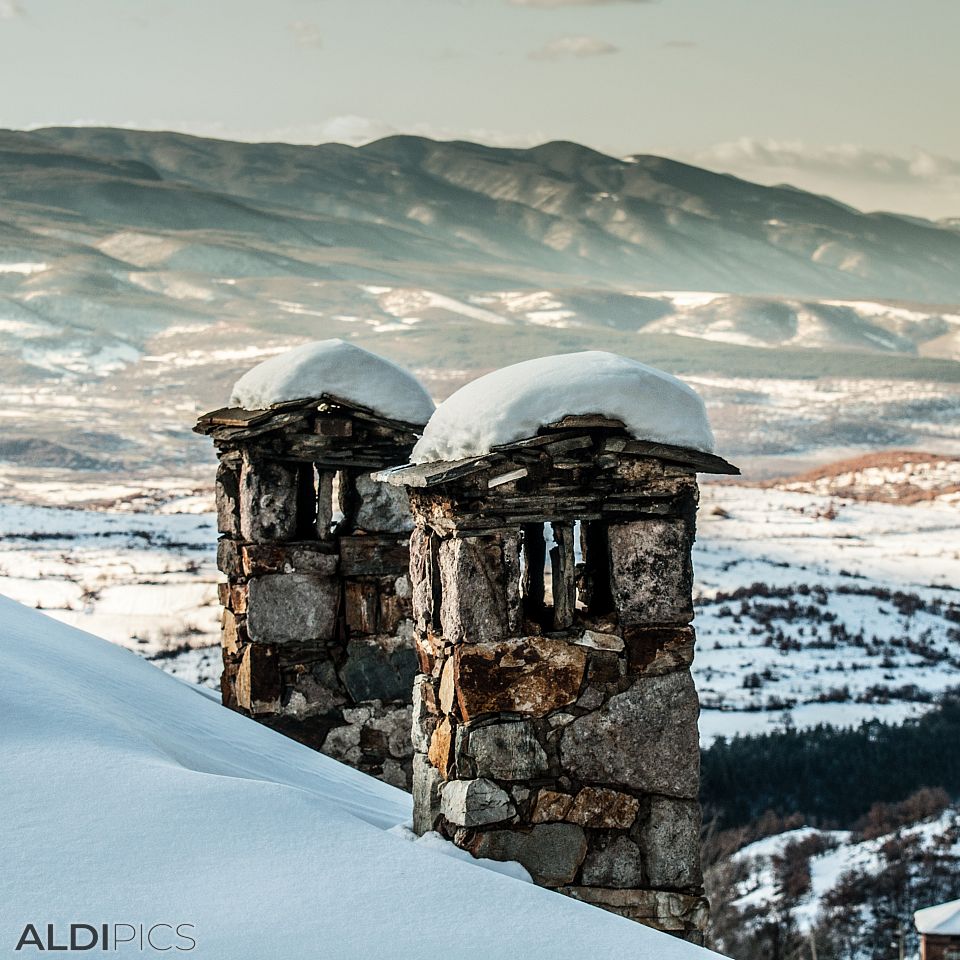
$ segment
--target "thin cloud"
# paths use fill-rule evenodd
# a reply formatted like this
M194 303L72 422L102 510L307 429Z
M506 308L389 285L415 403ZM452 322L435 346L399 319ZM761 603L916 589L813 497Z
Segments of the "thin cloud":
M702 162L760 169L803 170L877 180L899 180L938 181L948 178L960 177L960 160L919 150L908 156L871 150L860 146L848 144L817 147L809 146L800 141L784 141L744 137L736 140L717 144L701 152L698 157Z
M564 36L547 43L542 47L530 53L528 58L536 60L553 60L569 58L583 58L613 54L619 52L619 48L613 44L598 38L586 36Z
M319 25L311 21L297 21L290 24L289 28L293 34L296 45L303 48L318 49L323 46L323 37L321 29Z
M0 20L11 20L21 18L26 16L26 12L18 0L0 0Z
M569 6L581 6L604 5L616 3L651 4L658 0L506 0L510 5L540 8L553 8Z

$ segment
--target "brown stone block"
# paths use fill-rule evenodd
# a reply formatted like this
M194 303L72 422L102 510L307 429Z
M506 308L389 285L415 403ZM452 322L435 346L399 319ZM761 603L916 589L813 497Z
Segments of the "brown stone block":
M364 536L340 537L340 570L344 576L382 576L389 575L398 576L407 572L410 558L407 538Z
M455 676L457 695L462 717L467 721L486 713L515 712L539 717L576 701L584 678L587 659L584 649L566 641L534 636L495 643L462 644L455 648Z
M408 591L409 583L406 577L397 578L389 590L381 589L379 601L379 631L383 633L395 633L405 621L412 621L412 605ZM402 585L406 595L400 593L397 588L398 584Z
M592 783L618 785L640 792L695 799L699 790L699 742L697 724L700 703L689 671L680 671L657 677L642 677L631 688L610 698L600 710L583 716L564 727L560 747L562 767L578 779Z
M261 576L270 574L293 573L320 573L333 576L337 568L337 556L331 552L331 546L318 543L289 543L287 544L247 544L242 547L243 567L246 576Z
M236 680L236 696L238 705L254 715L275 713L279 711L281 698L281 683L276 650L271 646L263 644L249 644L244 648Z
M437 726L431 737L428 755L430 761L438 770L445 781L448 777L455 733L455 729L449 717L444 717Z
M222 615L221 644L223 651L232 656L238 656L242 647L248 640L245 623L239 620L231 610L224 609Z
M611 524L608 531L613 595L621 625L687 624L693 619L692 592L691 532L685 520L677 519L648 519L627 523Z
M694 656L695 635L692 627L645 627L627 626L623 632L630 668L633 672L653 676L687 668L692 664Z
M636 798L618 791L590 786L581 789L576 796L572 805L564 819L585 827L600 829L629 829L636 819L640 804Z
M680 935L694 942L702 942L702 934L708 921L709 905L705 897L658 890L632 889L614 889L584 886L567 886L560 891L575 898L660 930Z
M571 795L547 789L540 789L538 793L534 804L531 819L534 824L539 823L557 822L564 821L573 804L574 799Z
M345 615L347 624L351 631L363 634L374 634L378 632L379 612L379 592L377 584L369 581L347 581L344 586L345 600Z
M340 591L338 582L334 578L317 574L292 573L258 577L249 582L247 629L253 641L282 644L331 639L335 628Z

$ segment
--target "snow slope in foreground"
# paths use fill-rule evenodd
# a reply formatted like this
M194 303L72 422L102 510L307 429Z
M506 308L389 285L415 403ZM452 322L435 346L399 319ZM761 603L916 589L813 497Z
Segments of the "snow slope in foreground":
M208 960L265 957L333 960L436 957L455 947L458 958L546 960L603 956L688 960L715 955L611 914L407 841L389 829L410 819L410 797L220 707L203 692L166 675L129 652L0 597L0 730L3 774L0 807L0 955L11 955L25 924L72 923L193 924L197 948L186 955ZM143 954L132 944L127 955Z

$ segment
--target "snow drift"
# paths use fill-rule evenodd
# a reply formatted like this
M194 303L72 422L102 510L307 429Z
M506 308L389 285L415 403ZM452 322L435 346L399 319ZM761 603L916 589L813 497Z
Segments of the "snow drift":
M564 416L595 414L621 420L635 438L683 446L712 454L715 443L703 401L693 389L667 373L619 355L599 350L538 358L508 366L470 382L444 401L430 420L411 457L414 463L457 460L487 454L493 447L535 435L541 426L561 420Z
M410 818L408 795L335 762L219 706L207 694L166 675L129 652L0 597L0 731L3 762L2 817L0 821L0 945L12 951L25 925L116 922L192 924L197 956L209 960L261 957L359 960L382 955L398 960L444 955L457 933L457 955L465 960L522 957L526 960L605 956L689 960L713 954L563 896L447 856L389 831ZM142 955L134 945L117 955Z
M235 383L230 403L251 410L263 409L277 403L312 398L327 394L368 408L384 417L414 424L424 424L434 411L434 404L424 388L410 373L389 361L364 349L339 339L330 339L301 345L264 361L251 369Z

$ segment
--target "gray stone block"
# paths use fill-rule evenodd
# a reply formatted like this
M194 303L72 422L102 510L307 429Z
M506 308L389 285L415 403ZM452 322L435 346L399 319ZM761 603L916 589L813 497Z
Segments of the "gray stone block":
M456 760L458 766L466 759L474 769L477 776L494 778L500 780L523 780L537 777L548 771L548 758L543 748L537 740L532 723L526 720L511 722L493 723L477 727L457 727Z
M377 699L387 701L408 699L417 669L417 658L412 646L404 639L392 636L375 636L349 640L346 649L346 660L340 671L342 681L352 698L358 702Z
M613 596L622 626L641 624L689 623L693 619L692 588L691 536L686 521L675 519L648 519L629 523L611 524L608 532L611 566Z
M374 532L394 532L405 533L413 530L413 521L405 488L377 481L368 475L362 474L356 477L355 488L360 501L355 517L354 525L356 529Z
M515 809L508 794L496 784L485 778L468 780L457 780L449 781L441 787L441 813L452 824L462 827L476 827L507 820L515 814Z
M703 880L701 868L700 851L701 810L697 801L683 801L662 797L652 797L650 815L639 831L640 842L643 849L646 874L649 885L656 888L677 889L700 889Z
M466 847L475 857L518 862L528 870L535 882L543 886L554 887L570 883L580 867L587 850L586 835L581 827L569 824L552 823L534 826L525 830L494 830L479 832L467 840Z
M424 754L417 752L413 758L413 780L412 784L413 800L413 828L415 833L422 835L434 829L440 816L440 788L442 780L440 773Z
M687 670L661 676L641 678L629 690L611 697L602 709L582 717L566 726L561 739L561 764L566 771L587 783L619 785L643 792L695 800L699 790L699 745L697 724L699 704L693 681Z
M295 643L331 639L334 633L339 597L339 586L334 578L312 574L291 573L265 576L251 579L249 588L247 628L252 641L275 643Z
M583 864L582 881L583 885L617 888L629 888L638 887L643 884L643 872L641 852L636 843L624 836L619 836L588 852Z
M297 465L265 461L253 462L245 459L240 473L240 530L244 539L256 542L293 539L296 533L299 471Z

